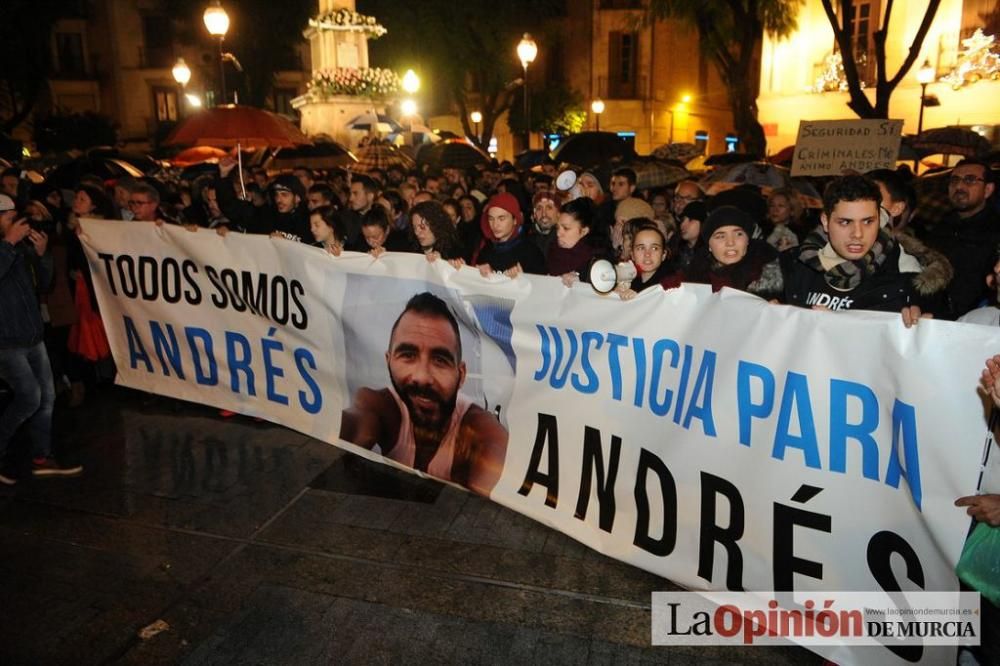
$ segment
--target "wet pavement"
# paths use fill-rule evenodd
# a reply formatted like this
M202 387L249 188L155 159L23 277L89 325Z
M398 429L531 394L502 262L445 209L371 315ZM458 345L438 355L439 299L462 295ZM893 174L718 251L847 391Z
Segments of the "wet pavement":
M223 419L212 409L107 386L76 411L57 407L57 454L86 466L79 479L22 480L14 489L0 488L0 664L326 664L330 663L819 664L822 659L796 648L650 647L650 592L677 589L664 579L604 557L561 534L481 498L369 462L282 427L241 417ZM26 442L17 442L12 453L26 457Z

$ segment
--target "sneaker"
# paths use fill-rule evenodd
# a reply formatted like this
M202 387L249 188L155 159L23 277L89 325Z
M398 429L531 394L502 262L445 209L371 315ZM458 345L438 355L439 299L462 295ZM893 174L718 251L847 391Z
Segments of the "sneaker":
M64 466L58 463L54 458L49 457L41 459L34 459L32 467L32 475L36 477L64 476L68 477L81 475L83 467L79 465Z
M7 475L3 473L0 473L0 484L7 486L13 486L17 484L17 479L13 477Z

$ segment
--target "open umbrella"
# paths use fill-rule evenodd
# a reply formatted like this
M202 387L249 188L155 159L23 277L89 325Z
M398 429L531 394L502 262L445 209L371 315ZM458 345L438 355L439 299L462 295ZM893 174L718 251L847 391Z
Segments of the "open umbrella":
M759 158L753 155L745 153L727 152L726 153L714 154L708 157L704 162L705 167L718 167L757 161Z
M775 153L767 157L766 160L771 163L789 167L793 161L795 145L790 145Z
M415 161L408 155L389 143L378 141L368 145L358 151L358 161L351 169L356 172L367 173L374 169L380 169L384 170L390 167L397 166L405 170L411 170L415 165Z
M628 165L637 175L637 190L644 190L653 188L671 186L692 176L685 168L675 165L656 160L644 160L634 162Z
M426 164L434 168L450 168L467 169L476 165L489 163L490 159L489 155L476 146L472 142L465 139L447 139L438 143L422 147L417 156L417 163L421 165Z
M791 180L788 170L766 162L746 162L720 167L704 178L703 183L709 186L718 183L748 184L760 187L780 188L790 186Z
M625 160L632 160L635 156L635 151L623 138L612 132L582 132L569 137L560 144L550 156L557 162L563 162L585 168L608 163L616 159Z
M363 131L372 131L388 133L402 131L403 128L393 119L383 114L377 114L372 111L368 111L350 120L346 125L348 129Z
M169 162L176 167L185 167L205 162L217 162L228 155L226 151L215 147L202 145L189 148L182 151L173 157Z
M312 169L331 169L341 167L348 167L356 163L358 159L353 153L341 144L331 139L321 139L317 138L313 144L291 148L280 148L266 165L266 169L273 170L291 169L300 166Z
M167 145L205 145L221 147L240 146L244 148L291 147L313 143L295 125L277 114L251 107L234 105L225 105L199 111L186 119L173 131L166 141Z
M922 156L938 154L972 157L984 155L991 150L990 142L978 133L966 128L955 126L944 127L926 130L912 139L911 144L918 154Z
M659 159L663 159L676 160L684 164L703 154L704 150L691 143L686 142L665 144L658 147L653 151L652 155Z

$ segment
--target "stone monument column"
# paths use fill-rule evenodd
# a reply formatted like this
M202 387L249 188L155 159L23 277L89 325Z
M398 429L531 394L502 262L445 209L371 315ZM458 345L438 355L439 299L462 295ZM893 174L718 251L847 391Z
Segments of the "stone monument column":
M309 40L313 66L313 75L309 92L293 100L292 104L302 115L302 130L308 134L327 134L351 149L366 133L349 130L346 125L357 116L367 113L384 113L386 100L394 94L399 87L398 78L393 72L369 67L368 52L368 39L381 37L386 31L374 18L357 14L354 0L318 0L319 12L310 22L303 34ZM364 90L359 82L365 82Z

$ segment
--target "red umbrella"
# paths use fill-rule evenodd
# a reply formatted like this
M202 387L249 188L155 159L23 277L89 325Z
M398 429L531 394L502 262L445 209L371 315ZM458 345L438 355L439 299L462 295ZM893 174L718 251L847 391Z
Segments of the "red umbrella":
M225 105L201 111L189 117L178 126L167 140L166 144L224 146L229 147L238 145L243 148L290 147L313 143L295 125L280 116L267 111L247 106Z
M184 167L208 161L217 161L229 155L225 150L205 145L199 145L184 150L173 157L170 161L173 166Z

